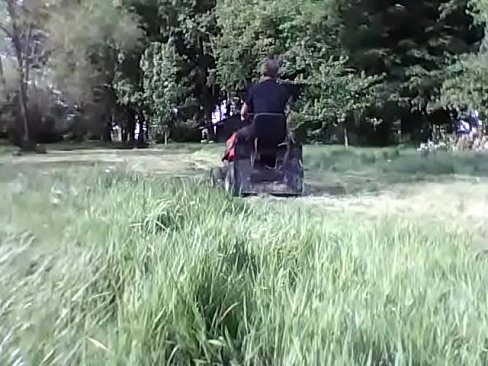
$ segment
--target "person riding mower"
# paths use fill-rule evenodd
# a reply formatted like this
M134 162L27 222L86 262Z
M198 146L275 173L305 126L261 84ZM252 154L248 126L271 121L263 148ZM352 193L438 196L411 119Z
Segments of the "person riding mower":
M236 132L227 140L225 153L223 158L224 166L213 170L213 180L224 186L226 190L236 195L243 194L266 193L265 192L288 195L301 195L303 190L303 182L302 151L300 146L289 139L285 111L291 98L287 88L277 82L279 67L278 61L269 57L264 64L261 81L250 87L241 110L241 121L246 124Z

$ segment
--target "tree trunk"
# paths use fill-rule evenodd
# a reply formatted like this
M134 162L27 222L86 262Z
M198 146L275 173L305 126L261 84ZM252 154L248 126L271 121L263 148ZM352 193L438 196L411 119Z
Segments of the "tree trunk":
M136 117L136 112L132 107L128 107L128 108L127 131L130 144L134 144L135 140Z
M107 104L104 105L103 118L103 126L102 137L102 141L105 142L111 143L112 142L113 122L113 114L111 106L108 102Z
M144 144L145 140L144 121L140 119L138 119L139 131L139 133L137 137L137 144L140 145Z
M143 111L142 108L138 108L137 111L139 127L138 143L138 145L143 145L147 143L147 136L146 119Z
M343 129L344 135L344 143L346 150L349 146L349 144L348 131L347 126L344 125Z
M29 118L27 102L27 88L24 82L21 79L19 87L19 95L20 107L22 116L23 124L23 136L22 141L26 148L30 143L29 121Z
M126 123L123 123L121 127L121 139L123 143L127 143L128 137L127 129L126 127Z
M147 144L149 144L150 138L149 140L150 131L149 133L150 125L149 120L145 119L145 127L146 125L145 134L145 139Z
M31 140L29 125L28 96L29 67L29 62L24 63L22 59L22 54L19 49L19 52L17 53L19 69L19 101L23 123L23 144L27 149L31 142Z
M208 141L212 141L215 142L216 138L216 134L215 132L213 123L212 118L212 112L207 106L205 113L205 125L207 126L208 136Z
M226 96L226 112L225 117L227 118L231 117L232 113L231 111L232 107L232 102L229 91L228 93L227 91Z
M102 137L103 141L106 142L111 143L112 141L112 136L113 128L111 119L108 119L106 116L104 123L104 129Z
M3 65L2 59L0 56L0 83L1 85L5 85L6 83L4 70Z
M121 110L121 119L120 123L121 131L121 140L123 144L127 143L128 137L127 127L128 123L128 111L126 107L124 106Z
M29 54L31 37L32 35L32 26L29 26L25 41L26 49L23 50L21 39L20 40L21 31L18 26L16 17L17 15L14 6L15 6L13 1L8 1L7 6L8 12L12 22L12 29L11 40L16 57L19 74L19 101L23 123L23 132L22 145L23 149L32 150L31 138L29 128L29 120L28 105L27 101L28 97L28 88L30 65Z

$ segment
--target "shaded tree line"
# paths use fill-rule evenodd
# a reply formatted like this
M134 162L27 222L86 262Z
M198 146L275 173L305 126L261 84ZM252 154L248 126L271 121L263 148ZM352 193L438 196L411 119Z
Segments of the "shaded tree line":
M209 125L214 107L225 100L241 96L249 83L258 79L260 62L265 56L276 55L282 62L282 80L300 87L300 98L293 104L290 122L298 136L308 141L385 145L401 141L422 140L433 124L449 123L452 110L474 106L486 117L488 111L485 91L488 71L485 29L488 12L488 0L351 0L302 1L288 0L23 0L1 0L0 45L0 133L7 135L18 145L31 149L37 141L62 138L84 139L89 137L110 141L114 126L118 125L122 132L122 140L130 146L146 145L149 140L198 139L198 126Z

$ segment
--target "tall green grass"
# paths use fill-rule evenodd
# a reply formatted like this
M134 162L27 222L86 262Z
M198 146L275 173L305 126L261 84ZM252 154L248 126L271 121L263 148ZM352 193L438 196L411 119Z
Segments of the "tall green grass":
M47 174L25 173L22 179L4 175L0 188L0 365L53 365L379 365L486 365L488 361L488 263L470 250L470 235L447 222L397 217L367 217L345 213L339 214L297 201L236 200L199 182L144 177L126 172L80 168Z

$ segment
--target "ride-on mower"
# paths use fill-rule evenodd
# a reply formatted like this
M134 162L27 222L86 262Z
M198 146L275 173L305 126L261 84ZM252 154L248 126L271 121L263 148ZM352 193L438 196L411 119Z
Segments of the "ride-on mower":
M268 194L276 196L302 196L304 192L303 154L301 144L294 141L288 134L286 126L286 117L281 114L259 114L254 116L252 123L254 127L254 137L251 141L238 139L236 132L228 139L225 154L222 160L224 164L223 167L212 169L211 178L213 183L222 187L233 196L246 196L262 194Z

